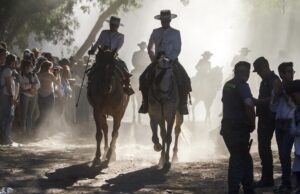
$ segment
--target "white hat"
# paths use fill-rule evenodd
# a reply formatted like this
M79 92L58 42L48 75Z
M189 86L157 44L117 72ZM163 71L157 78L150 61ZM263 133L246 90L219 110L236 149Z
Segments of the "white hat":
M177 17L177 16L176 14L172 14L170 10L161 10L160 13L160 15L156 15L154 18L159 20L166 19L173 19Z

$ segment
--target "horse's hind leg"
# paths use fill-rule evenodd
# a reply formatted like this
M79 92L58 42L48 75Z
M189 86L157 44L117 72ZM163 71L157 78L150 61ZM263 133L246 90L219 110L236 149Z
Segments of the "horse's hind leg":
M115 161L116 159L116 155L115 151L116 147L116 143L118 136L118 131L120 127L121 120L122 119L118 117L114 117L113 122L113 126L112 139L110 145L110 147L107 154L107 158L108 162Z
M177 112L176 117L175 135L175 144L173 150L173 155L172 162L178 162L178 141L181 130L181 126L183 122L183 115L181 115L181 114Z
M101 149L100 147L102 138L101 123L101 117L94 108L94 117L96 125L96 135L97 147L95 157L93 162L93 166L98 165L101 163L100 156L101 158Z

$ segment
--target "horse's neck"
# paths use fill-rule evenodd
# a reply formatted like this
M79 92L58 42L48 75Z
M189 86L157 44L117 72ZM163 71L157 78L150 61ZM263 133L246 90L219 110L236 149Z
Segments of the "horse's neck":
M173 73L172 69L158 69L155 74L155 83L157 88L162 91L167 91L171 89L173 84Z

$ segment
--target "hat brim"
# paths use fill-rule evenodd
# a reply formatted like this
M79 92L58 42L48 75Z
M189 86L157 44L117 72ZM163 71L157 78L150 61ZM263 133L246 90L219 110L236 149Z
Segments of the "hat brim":
M112 24L122 26L123 28L124 24L120 23L113 23L112 21ZM110 20L104 20L110 24L111 23Z
M158 20L167 19L173 19L177 18L177 15L176 14L173 14L166 16L157 15L153 18Z

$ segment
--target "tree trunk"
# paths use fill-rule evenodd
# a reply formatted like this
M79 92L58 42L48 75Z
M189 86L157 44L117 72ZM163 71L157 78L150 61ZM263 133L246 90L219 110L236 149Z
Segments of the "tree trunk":
M103 24L108 17L114 13L116 13L122 5L123 4L127 1L125 0L116 0L111 6L100 15L97 21L89 35L83 44L79 49L75 55L75 59L79 59L83 57L83 56L90 47L95 40L98 33L103 26Z

